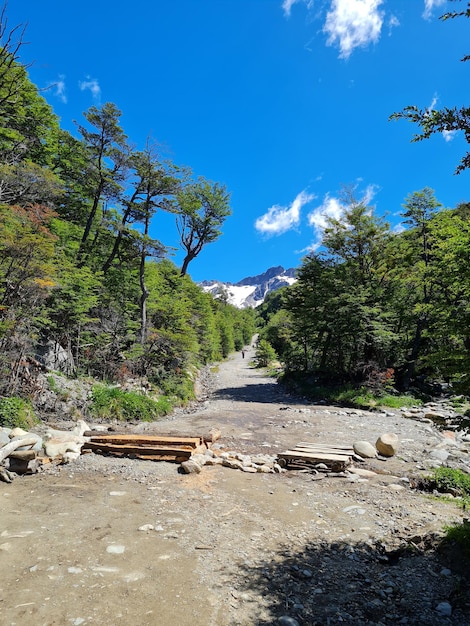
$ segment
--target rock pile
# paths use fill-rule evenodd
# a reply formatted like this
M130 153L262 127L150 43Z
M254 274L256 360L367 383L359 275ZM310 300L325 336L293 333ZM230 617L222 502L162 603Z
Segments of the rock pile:
M225 451L218 454L209 448L204 454L195 454L187 461L181 463L181 471L188 474L200 472L203 466L208 465L218 465L243 471L249 473L281 473L287 471L278 464L276 456L261 454L251 456L232 451Z

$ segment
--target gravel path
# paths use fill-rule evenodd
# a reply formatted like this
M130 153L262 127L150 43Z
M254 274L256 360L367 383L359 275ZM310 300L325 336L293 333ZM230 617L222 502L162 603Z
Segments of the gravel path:
M77 462L0 486L0 624L23 626L80 624L155 626L245 626L275 624L310 626L345 624L376 626L392 624L465 626L470 623L470 612L459 562L434 550L445 524L462 521L462 512L452 503L434 500L410 488L409 481L426 467L427 453L441 437L431 425L405 418L395 411L371 413L303 403L283 394L275 382L250 366L251 347L244 358L237 352L210 375L210 391L192 411L179 412L160 422L132 427L136 432L200 434L216 426L223 432L217 448L244 454L275 454L301 441L352 445L358 439L373 442L384 432L395 432L401 441L399 455L386 461L374 459L360 466L375 472L367 477L334 477L290 470L281 474L246 473L219 466L204 466L199 474L181 475L176 464L83 455Z

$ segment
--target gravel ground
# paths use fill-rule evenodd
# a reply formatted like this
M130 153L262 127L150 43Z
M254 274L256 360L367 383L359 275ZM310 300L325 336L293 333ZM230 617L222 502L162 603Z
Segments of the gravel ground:
M336 476L291 470L278 474L247 473L219 466L204 466L199 474L180 474L177 464L112 458L89 453L73 463L0 485L0 624L23 626L79 624L163 626L337 625L470 625L470 608L463 562L450 550L438 550L444 525L461 522L463 513L454 503L441 501L410 488L428 465L428 453L442 438L432 425L402 417L399 412L366 412L309 404L288 396L270 379L250 366L251 348L244 359L237 353L202 380L200 402L189 410L179 411L158 423L129 426L133 432L199 435L216 426L223 433L215 448L250 455L275 454L302 441L350 445L356 440L374 441L384 432L396 432L401 443L398 455L388 460L371 459L360 466L375 472L368 477Z

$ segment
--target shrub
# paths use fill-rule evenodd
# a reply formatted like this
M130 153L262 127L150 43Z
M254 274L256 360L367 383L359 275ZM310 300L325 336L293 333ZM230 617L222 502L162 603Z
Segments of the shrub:
M276 353L270 344L265 340L262 339L258 342L255 354L255 362L257 367L267 367L271 363L277 359Z
M470 523L465 519L462 524L457 524L450 526L444 527L445 535L445 542L453 544L457 546L460 552L460 556L470 560Z
M440 467L435 469L431 478L431 482L435 484L434 488L441 492L449 492L464 498L470 497L470 474L466 473L459 469L453 469L445 467Z
M160 417L169 413L172 409L172 403L167 397L163 396L156 400L142 394L130 391L124 391L118 387L110 387L102 385L95 385L92 390L92 400L91 411L97 418L106 419L114 419L128 421L152 421Z
M30 402L18 397L5 397L0 399L0 426L11 428L19 427L25 430L28 430L36 424L40 422L39 421Z

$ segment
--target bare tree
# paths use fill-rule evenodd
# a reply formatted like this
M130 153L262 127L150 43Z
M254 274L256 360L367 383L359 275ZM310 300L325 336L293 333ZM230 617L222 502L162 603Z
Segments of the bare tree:
M0 108L7 103L14 102L17 95L20 82L20 77L18 72L14 71L17 66L22 67L24 71L29 66L21 63L19 54L21 47L25 44L24 37L27 25L19 24L13 27L9 26L7 14L7 9L8 3L5 1L0 10Z

